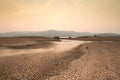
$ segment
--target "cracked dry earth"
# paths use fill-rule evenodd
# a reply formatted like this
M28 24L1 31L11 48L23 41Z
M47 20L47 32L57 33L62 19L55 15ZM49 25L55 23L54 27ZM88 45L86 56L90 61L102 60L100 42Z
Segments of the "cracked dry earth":
M70 63L68 69L65 71L61 72L61 74L59 75L50 77L48 80L120 80L120 42L92 42L94 43L90 43L82 45L79 49L84 53L81 57L75 60Z
M35 51L35 50L31 53L9 56L4 56L0 57L0 80L120 80L120 42L97 42L87 43L80 45L82 43L78 41L76 42L72 41L74 42L66 43L68 42L64 42L64 44L60 43L60 46L56 48L50 49L47 51L42 51L42 53L39 51ZM64 49L65 47L66 49L66 50Z

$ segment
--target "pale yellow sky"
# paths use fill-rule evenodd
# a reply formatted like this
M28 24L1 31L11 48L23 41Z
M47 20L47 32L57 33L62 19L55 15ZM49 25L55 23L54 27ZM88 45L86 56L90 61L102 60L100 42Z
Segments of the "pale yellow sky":
M84 32L111 32L120 33L120 0L0 0L0 32L4 32L21 31L40 31L52 29L57 30L77 31Z

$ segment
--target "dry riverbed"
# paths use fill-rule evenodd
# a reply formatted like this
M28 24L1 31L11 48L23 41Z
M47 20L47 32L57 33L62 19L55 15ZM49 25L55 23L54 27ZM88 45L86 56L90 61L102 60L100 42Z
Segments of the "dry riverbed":
M2 47L0 50L0 56L1 54L0 61L0 80L120 80L120 42L90 42L78 41L68 40L64 40L60 42L53 42L54 44L54 46L47 48L40 48L42 47L31 49L16 49L10 48L8 47L3 49Z

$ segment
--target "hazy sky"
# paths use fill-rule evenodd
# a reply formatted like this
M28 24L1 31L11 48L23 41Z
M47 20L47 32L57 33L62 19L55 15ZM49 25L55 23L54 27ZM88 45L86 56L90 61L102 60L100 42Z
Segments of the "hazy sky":
M0 0L0 32L22 31L40 31L52 29L55 30L64 30L71 31L90 32L113 32L120 33L120 0Z

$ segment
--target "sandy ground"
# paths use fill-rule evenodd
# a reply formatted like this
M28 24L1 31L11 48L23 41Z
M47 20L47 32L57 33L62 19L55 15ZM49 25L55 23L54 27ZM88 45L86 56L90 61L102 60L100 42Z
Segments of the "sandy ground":
M15 44L4 44L5 47L1 48L0 49L0 53L1 51L0 56L0 57L7 56L11 56L25 54L31 54L35 53L33 54L37 53L44 54L42 53L52 52L57 53L64 52L70 50L75 47L79 45L84 43L88 43L90 41L84 41L86 42L82 41L69 40L71 41L67 40L63 40L60 42L54 42L50 43L52 42L47 42L41 41L41 43L38 43L33 41L29 41ZM32 45L34 46L27 46L25 45ZM33 45L34 43L35 45ZM36 46L37 44L37 48ZM16 47L18 48L15 48ZM24 48L21 48L22 47Z
M0 58L0 80L120 80L120 42L86 42L67 40L65 40L61 42L54 42L56 45L52 47L48 48L30 49L20 49L22 50L16 49L11 49L7 48L7 50L1 49L0 52L2 55ZM4 54L6 53L10 53L8 55Z
M62 72L61 74L60 72L60 75L50 77L48 80L120 80L120 42L93 42L95 43L90 43L82 45L79 49L85 54L83 55L79 58L75 60L70 63L68 68L67 70Z
M106 37L100 36L95 37L93 36L83 36L85 37L72 38L72 40L77 40L90 41L120 41L120 36L113 36L109 37L111 36Z

